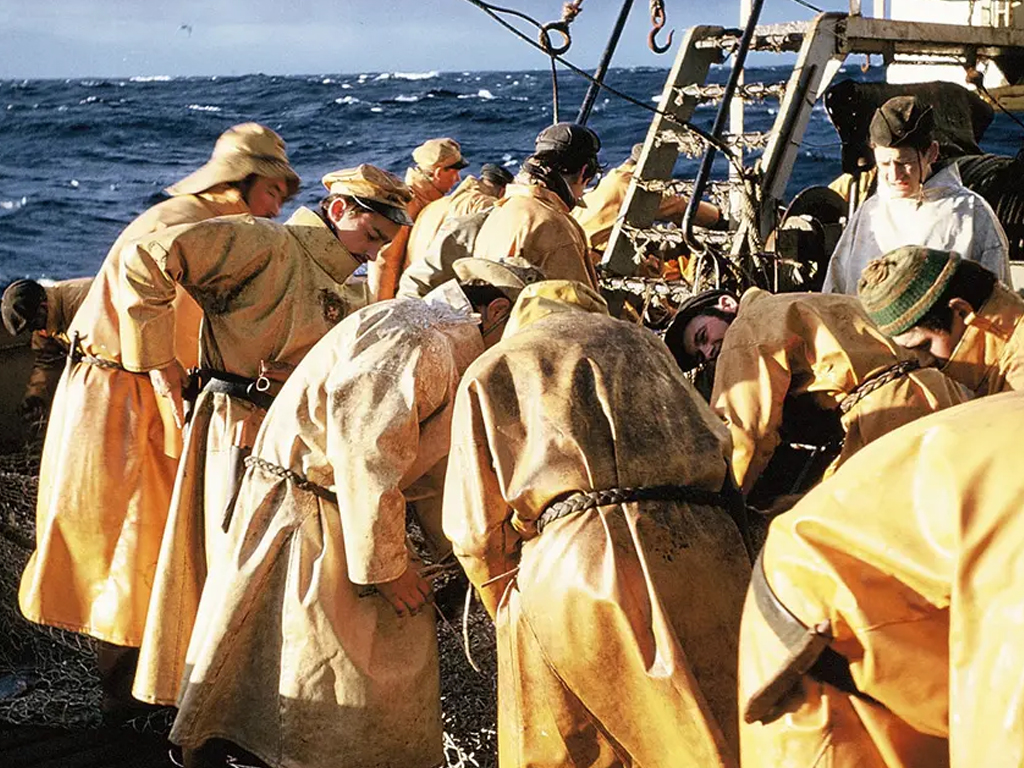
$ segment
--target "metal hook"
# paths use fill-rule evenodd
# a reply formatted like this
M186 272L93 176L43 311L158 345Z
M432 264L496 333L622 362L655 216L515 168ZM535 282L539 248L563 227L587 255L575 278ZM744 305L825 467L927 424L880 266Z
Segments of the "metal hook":
M541 26L539 33L539 41L544 50L551 55L557 56L566 53L571 46L572 42L568 23L564 21L557 21L547 23ZM564 43L557 47L551 42L550 32L554 32L562 36Z
M657 35L664 27L666 23L666 17L663 4L658 0L652 0L651 7L651 16L652 28L648 36L648 44L650 49L657 54L662 54L666 52L671 48L674 32L674 30L670 30L666 41L663 46L659 46L656 39Z

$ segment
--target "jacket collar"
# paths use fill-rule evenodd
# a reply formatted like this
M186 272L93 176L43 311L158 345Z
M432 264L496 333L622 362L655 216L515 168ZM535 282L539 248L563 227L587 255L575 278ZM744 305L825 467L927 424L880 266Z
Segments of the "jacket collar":
M338 239L336 235L317 213L305 207L300 207L285 223L289 233L293 236L310 258L337 283L344 283L360 264L357 260Z
M1024 303L1016 294L997 283L992 294L978 312L969 314L965 320L967 327L942 371L978 394L994 394L990 389L994 383L991 378L997 371L1007 345L1024 316Z

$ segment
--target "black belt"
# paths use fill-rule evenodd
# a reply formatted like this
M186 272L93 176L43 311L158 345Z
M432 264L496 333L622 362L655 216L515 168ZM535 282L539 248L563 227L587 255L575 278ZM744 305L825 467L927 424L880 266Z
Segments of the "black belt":
M886 368L862 382L846 395L839 404L839 411L845 415L851 410L865 397L886 384L905 376L921 367L917 360L907 360L895 364Z
M850 671L849 660L831 647L831 627L827 621L810 628L792 614L776 595L767 580L764 570L762 549L754 565L751 580L751 586L756 604L763 618L789 652L788 660L779 673L752 695L744 708L744 720L748 723L759 722L770 723L785 713L785 700L804 674L872 704L880 705L878 701L858 689Z
M267 411L273 402L275 396L268 391L259 389L269 380L262 377L258 379L252 379L226 372L204 368L199 371L199 378L204 382L203 391L223 394L245 400Z

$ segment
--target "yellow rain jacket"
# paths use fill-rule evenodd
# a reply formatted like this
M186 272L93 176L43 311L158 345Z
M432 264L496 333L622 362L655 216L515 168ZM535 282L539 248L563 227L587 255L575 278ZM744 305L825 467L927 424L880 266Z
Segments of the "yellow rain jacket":
M232 740L273 766L342 768L432 768L443 760L434 611L399 619L391 605L368 585L391 581L415 565L405 544L406 490L448 453L452 403L461 373L484 348L474 317L450 305L427 298L380 302L356 312L323 339L290 377L262 426L252 454L259 462L247 469L231 523L232 554L210 574L190 648L188 673L171 739L193 749L214 736Z
M79 362L63 375L55 393L42 459L37 507L37 549L23 574L19 598L22 613L31 621L83 632L116 645L136 646L140 644L177 463L166 451L180 443L181 435L168 417L162 416L148 377L123 370L119 309L127 300L119 279L123 246L134 239L175 225L248 210L236 189L225 192L178 196L150 208L131 223L113 245L71 325L70 334L78 333L83 354L115 364L113 368ZM165 326L163 345L185 366L196 365L201 311L181 290L173 294L176 318Z
M1024 632L1021 610L1020 542L1024 536L1024 476L1020 469L1020 435L1024 429L1024 394L1010 393L986 398L920 420L870 445L793 508L773 521L763 552L763 583L800 626L815 626L834 651L846 659L853 684L876 704L822 681L829 676L784 675L789 655L804 637L785 644L768 623L753 587L744 610L740 654L740 706L749 715L767 720L740 726L744 767L922 768L1024 765L1024 688L1021 675ZM782 681L776 690L767 686L775 679Z
M124 360L126 367L144 370L163 366L169 353L163 328L174 320L166 299L180 283L202 306L204 314L200 367L255 380L265 369L273 393L311 347L347 313L344 282L358 264L318 215L302 207L284 225L250 217L231 217L166 231L124 250L122 271ZM266 410L247 400L226 393L202 391L195 404L163 536L133 695L147 702L173 703L176 699L188 642L208 564L220 555L223 518L237 479L232 472L232 449L249 449Z
M750 492L779 444L785 399L809 393L823 410L832 410L866 381L900 362L913 359L912 353L895 345L875 327L856 298L838 294L774 294L752 287L742 295L737 314L726 332L717 362L711 404L727 423L733 438L732 466L736 482L745 495ZM835 467L877 437L921 416L968 400L970 393L935 369L923 368L898 377L872 391L868 385L858 392L857 404L841 417L846 437Z
M605 505L548 522L539 533L538 520L549 504L575 492L681 484L717 492L728 479L729 438L725 429L681 374L663 344L651 333L607 316L605 303L585 285L549 280L525 288L500 343L483 354L467 371L457 394L443 509L444 530L497 625L499 672L499 764L504 768L546 768L555 766L701 768L737 765L735 654L739 615L751 568L737 527L724 509L678 501L647 501Z
M950 377L959 382L980 396L1024 389L1024 324L1020 323L1024 315L1024 299L998 282L989 298L976 313L970 314L966 319L967 328L942 370Z
M33 352L33 367L26 386L23 402L34 400L48 406L65 367L69 343L68 330L92 283L94 278L76 278L45 286L47 301L47 318L45 330L32 333L31 348Z
M497 198L485 191L481 186L480 181L472 175L463 180L451 195L442 197L427 204L418 215L410 233L406 250L403 271L409 267L412 262L424 258L430 245L446 219L469 215L492 207Z
M565 204L557 194L538 184L516 184L507 185L505 196L496 202L494 209L485 222L476 241L474 256L495 259L511 256L524 258L538 268L550 279L579 281L596 290L598 286L596 273L587 255L586 235Z

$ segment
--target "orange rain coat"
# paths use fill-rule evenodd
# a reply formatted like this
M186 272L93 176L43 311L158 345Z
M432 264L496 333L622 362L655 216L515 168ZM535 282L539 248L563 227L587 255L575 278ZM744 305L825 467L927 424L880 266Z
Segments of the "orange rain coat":
M47 317L45 330L33 332L31 339L31 348L33 352L33 367L26 385L23 401L36 400L47 405L51 402L53 394L65 367L69 341L68 332L74 317L89 291L94 278L76 278L45 286L47 302Z
M727 423L733 438L732 467L737 484L746 495L753 487L779 444L785 399L810 392L823 410L833 410L863 382L901 361L913 359L913 354L895 345L875 327L856 298L838 294L773 294L753 287L742 295L737 314L725 334L717 362L711 404ZM900 377L870 392L841 418L846 437L835 467L877 437L921 416L968 400L970 393L935 369L923 368Z
M596 273L587 255L586 235L565 204L558 195L539 184L515 184L507 185L505 196L496 202L494 209L482 227L476 240L474 255L494 260L511 256L524 258L543 272L549 279L572 280L581 282L596 290L598 286Z
M252 455L265 463L248 467L231 522L232 552L208 580L189 654L189 669L171 739L194 749L210 738L223 737L242 746L274 766L322 768L430 768L443 760L434 611L399 619L390 603L366 586L395 579L414 564L406 547L406 490L448 453L452 403L461 373L483 349L482 336L460 291L462 306L406 298L370 305L348 318L314 347L283 388L260 431ZM299 485L301 477L337 494L336 503Z
M967 328L942 370L947 375L973 391L979 396L1024 389L1024 322L1024 299L998 282L991 295L978 311L966 317Z
M502 340L468 369L457 394L443 510L445 532L497 625L499 669L499 764L504 768L571 766L667 768L736 766L737 745L735 657L739 615L751 568L738 529L725 510L677 501L648 501L606 505L549 522L539 534L537 520L550 503L576 491L683 484L717 492L728 479L729 438L725 429L681 374L664 345L650 332L606 316L605 303L582 284L549 280L525 288Z
M178 283L197 299L204 311L200 366L255 380L263 364L276 387L330 328L346 315L344 282L358 264L318 215L302 207L284 225L250 217L230 217L165 231L125 249L122 259L122 332L125 366L143 371L163 366L170 353L164 328L175 321L167 300ZM248 400L218 392L202 392L195 404L158 554L159 562L151 577L153 588L133 694L144 702L175 703L189 639L209 563L217 559L225 536L220 526L237 478L231 472L232 448L249 448L266 411Z
M497 198L487 192L483 189L479 180L469 175L450 195L442 197L427 204L417 216L408 240L403 267L403 272L415 261L424 258L432 242L445 221L455 217L465 216L491 208Z
M755 717L767 712L768 722L740 726L744 767L825 766L836 768L965 768L1024 765L1024 658L1020 543L1024 537L1024 477L1020 465L1020 436L1024 430L1024 393L992 396L919 420L871 444L788 512L773 520L762 555L765 580L778 601L802 626L815 626L834 651L846 658L855 688L879 703L875 704L796 671L773 695L754 697L770 681L779 679L795 646L782 642L767 622L752 589L744 610L740 654L740 705Z
M30 621L82 632L120 646L140 645L182 437L168 415L162 414L148 377L125 370L79 362L63 374L54 397L41 464L37 516L37 548L23 574L19 596L20 609ZM236 189L225 192L178 196L150 208L127 226L110 250L69 330L78 333L83 353L119 365L124 363L118 310L126 301L119 278L123 246L134 239L175 225L248 210ZM182 290L175 296L176 319L165 326L163 344L185 366L196 365L201 311Z

